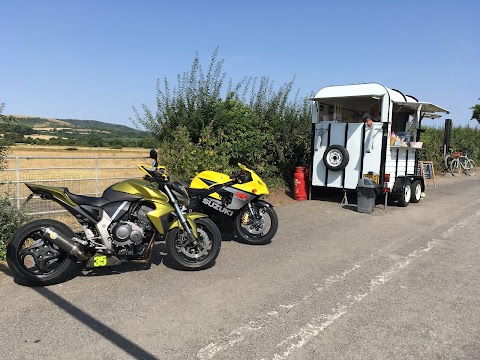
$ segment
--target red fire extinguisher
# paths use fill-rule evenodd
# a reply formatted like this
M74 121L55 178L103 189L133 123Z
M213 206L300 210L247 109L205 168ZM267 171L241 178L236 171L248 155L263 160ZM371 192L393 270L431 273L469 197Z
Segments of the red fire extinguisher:
M306 200L307 198L306 190L305 175L305 167L301 166L299 166L295 168L294 179L294 199L300 201Z

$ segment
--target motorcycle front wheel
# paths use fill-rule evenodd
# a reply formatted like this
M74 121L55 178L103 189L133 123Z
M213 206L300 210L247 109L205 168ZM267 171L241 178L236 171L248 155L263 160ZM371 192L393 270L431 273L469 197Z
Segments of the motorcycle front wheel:
M220 232L214 222L207 218L197 218L195 222L199 236L198 240L187 245L185 245L188 240L187 234L184 230L177 227L169 231L166 236L167 257L176 267L185 270L201 270L210 267L214 262L220 251L222 241Z
M51 227L69 237L75 237L73 231L66 225L58 221L50 219L43 219L30 222L18 229L12 237L7 246L7 262L11 271L15 278L21 279L30 285L49 285L59 283L65 281L70 275L77 265L77 259L73 256L68 255L67 253L51 242L44 239L42 235L42 228Z
M278 227L278 218L275 211L271 205L265 205L261 203L251 203L251 209L247 206L241 209L234 220L234 226L235 234L239 237L242 242L253 245L262 245L270 243L277 231Z

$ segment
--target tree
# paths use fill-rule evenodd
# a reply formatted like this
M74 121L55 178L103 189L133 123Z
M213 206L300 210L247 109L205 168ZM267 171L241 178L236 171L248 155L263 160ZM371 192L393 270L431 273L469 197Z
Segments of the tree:
M0 140L0 171L4 170L4 169L6 165L6 157L9 149L8 145L3 137L1 137ZM14 121L14 117L10 116L3 115L3 110L5 106L5 104L4 103L0 103L0 126L5 129L5 125L7 125Z
M156 110L149 109L146 105L142 105L143 115L133 106L135 119L131 119L136 125L140 125L147 129L159 143L163 164L185 177L192 177L196 172L207 169L228 172L229 160L244 154L255 165L261 176L291 181L294 166L305 162L308 157L311 125L307 98L298 101L298 94L291 100L293 80L274 90L274 83L267 77L246 77L233 87L231 79L225 89L226 74L222 70L223 60L217 60L218 47L213 54L207 72L203 70L197 53L190 71L177 76L178 83L172 90L167 79L163 80L163 88L157 79L157 95Z
M4 140L5 144L12 145L13 145L16 143L23 143L24 141L24 135L19 133L14 132L4 133Z
M177 127L183 126L187 127L192 140L196 143L199 139L201 131L212 120L216 106L221 101L220 94L226 74L222 72L223 60L217 61L218 47L212 56L207 75L203 72L198 53L195 57L190 72L186 72L182 75L177 75L178 85L171 90L167 77L163 82L163 90L159 79L157 82L157 108L155 114L143 103L144 117L140 116L138 111L134 106L135 119L131 119L134 124L143 126L160 140L173 140L173 134Z
M480 125L480 104L477 104L469 109L473 110L472 115L472 120L475 119Z

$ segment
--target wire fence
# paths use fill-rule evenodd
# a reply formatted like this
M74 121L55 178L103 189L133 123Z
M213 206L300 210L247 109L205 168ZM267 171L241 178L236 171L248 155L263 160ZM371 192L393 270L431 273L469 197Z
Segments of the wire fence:
M120 181L130 178L139 178L143 175L135 164L147 162L145 157L125 157L115 156L109 157L89 156L7 156L8 166L0 175L0 190L3 195L8 197L17 208L32 216L37 216L49 214L59 214L67 211L53 201L46 201L36 197L25 203L26 198L31 194L25 183L36 183L51 186L67 187L71 193L99 197L107 187Z

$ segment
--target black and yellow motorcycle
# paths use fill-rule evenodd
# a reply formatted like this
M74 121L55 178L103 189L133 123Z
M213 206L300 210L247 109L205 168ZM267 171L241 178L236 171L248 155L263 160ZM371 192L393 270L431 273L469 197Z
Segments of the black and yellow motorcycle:
M150 260L154 240L166 240L167 256L174 267L186 270L199 270L212 266L219 253L221 245L221 235L215 223L204 214L194 212L184 213L181 207L188 205L188 195L180 180L173 175L169 176L157 167L157 153L153 149L149 156L154 159L153 166L137 165L147 175L142 179L131 179L120 182L107 188L100 198L73 194L66 188L26 183L32 193L27 200L36 195L42 198L55 201L75 216L84 231L75 234L67 225L52 219L35 220L19 228L14 234L7 247L7 262L14 276L22 279L31 285L47 285L65 281L76 267L79 260L84 262L86 268L95 268L116 265L126 261L146 262Z
M234 233L241 242L253 245L262 245L270 243L278 228L278 218L272 204L260 198L269 194L268 187L248 162L246 158L242 156L237 163L240 169L231 175L209 170L199 173L189 182L183 182L190 197L188 207L189 211L197 211L207 214L218 226L224 228L223 224L231 224Z

